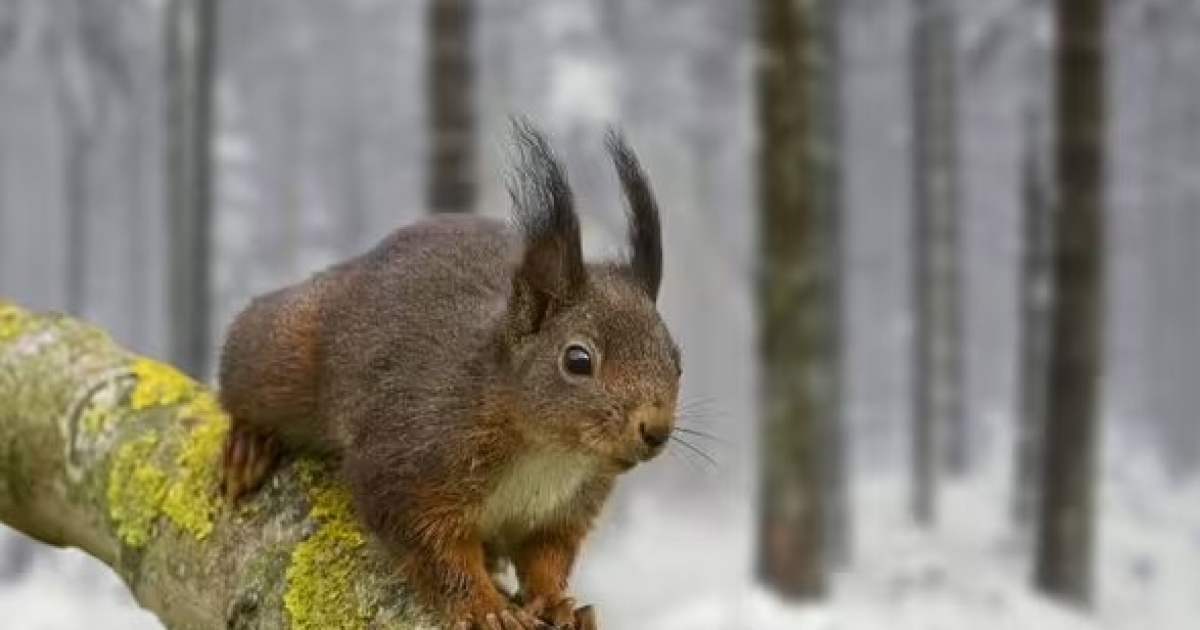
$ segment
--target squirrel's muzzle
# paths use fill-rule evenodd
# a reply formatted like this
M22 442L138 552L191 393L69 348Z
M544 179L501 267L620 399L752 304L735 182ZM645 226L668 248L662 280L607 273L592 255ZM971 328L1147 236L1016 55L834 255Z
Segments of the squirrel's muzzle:
M652 449L658 449L667 441L670 435L670 428L661 424L639 424L639 431L644 442Z
M635 431L640 444L641 453L639 459L648 460L658 455L664 448L670 437L674 427L674 415L673 410L661 404L653 403L646 403L635 409L630 417L630 428Z

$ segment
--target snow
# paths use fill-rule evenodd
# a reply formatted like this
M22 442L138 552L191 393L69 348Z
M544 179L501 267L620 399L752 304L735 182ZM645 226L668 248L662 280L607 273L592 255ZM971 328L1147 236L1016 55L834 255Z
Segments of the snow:
M73 549L62 550L47 548L39 550L27 572L22 574L14 581L0 581L0 628L11 630L152 630L163 628L155 617L138 607L126 588L112 572L81 552ZM0 556L6 544L15 543L16 535L9 530L0 529Z
M597 602L602 624L622 630L957 630L964 628L979 630L1186 630L1200 615L1200 483L1173 484L1151 462L1131 454L1121 439L1111 439L1099 495L1096 607L1092 613L1070 608L1034 593L1029 587L1028 543L1013 535L1008 519L1010 470L1004 457L990 457L973 476L943 485L938 526L926 533L915 528L906 516L907 476L896 470L860 473L852 501L857 562L835 577L831 598L821 605L798 606L782 602L750 581L750 548L731 549L730 540L748 540L751 529L747 513L723 516L704 509L688 514L642 506L631 521L621 526L631 534L603 544L581 568L582 598ZM1012 450L998 447L997 454L1005 457Z

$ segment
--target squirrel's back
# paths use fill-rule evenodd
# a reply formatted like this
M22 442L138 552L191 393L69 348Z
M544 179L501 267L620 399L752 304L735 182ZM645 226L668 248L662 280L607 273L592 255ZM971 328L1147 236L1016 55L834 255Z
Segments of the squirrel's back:
M421 400L441 399L469 384L443 382L465 357L476 353L503 308L521 241L503 222L480 215L431 215L396 230L367 252L317 273L301 282L255 298L230 326L220 362L221 402L233 417L277 437L286 445L331 454L340 454L348 437L339 422L348 410L404 403L419 413Z

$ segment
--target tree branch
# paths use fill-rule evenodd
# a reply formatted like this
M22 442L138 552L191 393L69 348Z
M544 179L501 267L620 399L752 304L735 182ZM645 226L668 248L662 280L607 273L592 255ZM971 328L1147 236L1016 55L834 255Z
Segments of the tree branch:
M0 521L50 545L78 547L116 570L142 606L156 614L166 627L174 629L414 629L438 627L405 594L382 551L357 524L346 491L317 461L289 461L256 493L231 510L218 493L218 472L228 421L210 392L169 366L126 352L98 329L61 314L35 314L0 299Z

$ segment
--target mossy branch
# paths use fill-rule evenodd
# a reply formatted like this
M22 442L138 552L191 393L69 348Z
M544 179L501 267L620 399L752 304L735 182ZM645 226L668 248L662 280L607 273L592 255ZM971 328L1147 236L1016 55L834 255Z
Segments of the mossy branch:
M344 488L317 462L303 460L286 464L261 490L231 509L217 491L219 464L228 421L209 391L169 366L129 353L95 327L62 315L33 313L0 299L0 521L50 545L78 547L116 570L139 602L171 629L415 629L440 627L413 604L393 577L383 553L358 526Z

